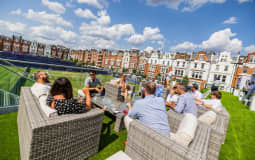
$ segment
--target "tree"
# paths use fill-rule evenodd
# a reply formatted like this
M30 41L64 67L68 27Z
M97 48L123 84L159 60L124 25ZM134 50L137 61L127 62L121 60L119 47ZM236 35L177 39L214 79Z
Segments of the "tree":
M133 69L133 73L135 74L136 73L136 69Z
M90 64L93 66L95 66L95 62L94 61Z
M122 68L122 72L125 73L126 72L126 68Z
M184 76L184 77L181 82L182 84L187 85L188 85L189 81L189 80L188 76Z

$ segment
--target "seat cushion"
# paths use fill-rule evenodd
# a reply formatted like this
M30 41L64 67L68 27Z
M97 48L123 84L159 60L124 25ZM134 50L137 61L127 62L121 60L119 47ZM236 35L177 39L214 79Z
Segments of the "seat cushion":
M216 120L216 116L217 116L215 112L211 111L208 111L204 113L197 119L200 121L209 125L213 124Z
M110 157L105 160L132 160L127 154L122 151L120 151L116 153Z

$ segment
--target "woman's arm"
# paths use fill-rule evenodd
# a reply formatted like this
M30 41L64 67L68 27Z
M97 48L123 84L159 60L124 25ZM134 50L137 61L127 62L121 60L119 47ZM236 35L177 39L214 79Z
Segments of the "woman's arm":
M85 88L84 91L84 93L86 97L86 108L84 109L88 110L91 109L91 99L90 95L89 90Z

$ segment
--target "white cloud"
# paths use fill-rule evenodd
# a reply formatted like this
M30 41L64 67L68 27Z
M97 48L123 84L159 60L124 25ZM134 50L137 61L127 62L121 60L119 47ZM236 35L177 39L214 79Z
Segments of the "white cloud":
M182 51L191 52L195 50L195 49L199 46L190 42L186 41L187 42L184 42L175 46L170 47L170 50L173 51Z
M134 29L132 24L120 24L110 25L110 17L105 10L103 10L98 12L96 19L92 20L89 24L84 22L80 27L80 31L82 39L83 45L88 47L88 46L98 48L117 48L116 41L120 40L123 36L128 36L135 33Z
M67 1L65 4L65 6L70 8L74 8L75 6L76 5L72 4L72 1Z
M16 9L18 10L14 10L10 12L10 14L17 15L21 15L21 13L22 13L20 8Z
M89 19L96 19L97 17L88 9L83 10L80 8L76 9L74 12L77 16Z
M44 11L38 12L36 12L31 9L30 10L29 8L28 13L25 14L25 17L34 21L36 21L46 25L59 25L67 27L72 27L72 24L69 22L63 19L60 15L54 14L49 14Z
M245 49L245 52L250 53L251 53L255 52L255 45L252 45L245 47L244 51Z
M145 48L144 51L149 52L149 53L154 50L154 48L150 46L149 46Z
M164 39L164 37L160 32L159 28L155 27L157 28L145 27L143 33L144 34L134 34L130 37L126 39L128 42L128 43L139 46L140 45L144 44L146 41L155 40L159 40Z
M102 10L98 12L98 14L97 23L101 25L106 25L110 24L111 20L109 15L108 15L106 10Z
M104 0L77 0L78 3L85 3L91 6L95 7L99 9L103 9L104 7L108 5L108 3Z
M206 49L218 51L225 51L234 52L238 52L242 50L242 41L236 38L232 39L231 38L237 35L235 34L237 33L232 33L230 28L226 28L228 29L221 30L212 34L208 40L202 42L201 47L201 48Z
M175 51L193 51L196 49L212 50L221 52L223 51L234 52L234 53L238 52L242 50L242 41L236 38L232 39L231 38L237 35L235 34L237 33L232 33L230 28L226 28L228 29L221 30L217 32L215 32L210 36L208 40L204 41L200 44L195 44L191 42L186 42L179 44L175 46L171 46L170 49L170 50Z
M25 31L26 25L22 23L18 22L14 23L12 23L8 21L0 20L0 31L1 33L5 33L7 34L11 32L11 33L15 32L20 33L24 33Z
M42 0L42 4L46 6L51 10L57 13L57 14L61 14L65 13L66 9L65 8L61 3L57 2L52 2L48 0Z
M181 7L179 6L183 6L182 11L193 11L201 7L207 3L224 3L227 1L225 0L148 0L146 1L148 5L155 6L164 5L169 8L177 10Z
M251 2L253 1L251 0L236 0L240 3Z
M224 21L223 23L226 24L236 24L237 22L237 18L235 17L230 17L230 18Z
M77 38L77 34L72 31L68 30L64 30L64 29L60 27L56 27L44 25L42 26L35 26L30 28L30 33L29 33L31 37L35 37L43 39L49 39L54 41L65 42L75 42L76 38Z

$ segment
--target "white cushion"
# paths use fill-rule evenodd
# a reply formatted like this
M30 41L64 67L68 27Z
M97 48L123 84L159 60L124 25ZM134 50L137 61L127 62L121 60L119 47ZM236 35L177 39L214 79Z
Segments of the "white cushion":
M84 93L80 88L78 91L78 97L81 98L85 98L86 97Z
M193 139L194 137L197 126L197 119L194 115L190 113L186 113L185 115L184 113L184 118L183 118L175 135L172 135L173 136L172 139L176 141L178 143L185 146L188 146ZM171 137L171 133L170 136Z
M48 117L58 116L57 115L57 111L56 110L49 107L46 103L47 96L41 96L39 99L40 106L42 110L46 115Z
M198 120L209 125L213 124L216 120L216 116L217 116L215 112L211 111L208 111L206 112L199 117Z
M127 154L122 151L120 151L116 153L110 157L105 160L132 160Z
M181 145L188 147L189 143L192 141L192 137L185 133L181 133L177 134L173 133L170 132L170 139Z

